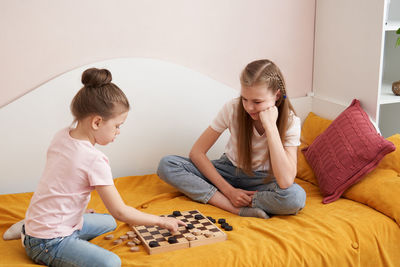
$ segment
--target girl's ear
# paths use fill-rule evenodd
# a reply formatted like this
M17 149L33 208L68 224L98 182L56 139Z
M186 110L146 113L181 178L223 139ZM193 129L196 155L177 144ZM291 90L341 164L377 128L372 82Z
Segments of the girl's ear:
M95 115L94 117L93 115L91 122L91 126L94 130L98 130L99 129L102 122L102 117L97 115Z
M281 97L281 91L279 88L276 93L276 101L278 101Z

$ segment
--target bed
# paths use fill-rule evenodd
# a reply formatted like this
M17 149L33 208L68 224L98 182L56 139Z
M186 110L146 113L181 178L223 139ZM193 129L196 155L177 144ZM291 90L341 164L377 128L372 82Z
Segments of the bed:
M166 154L186 155L191 145L217 111L223 102L236 95L236 91L190 70L168 63L145 59L118 59L89 65L108 67L114 75L116 83L134 80L135 86L127 83L124 88L130 88L126 94L134 99L134 110L138 115L129 121L121 134L121 139L104 151L109 155L115 178L115 184L127 204L143 211L155 214L168 214L175 210L198 210L205 215L215 218L224 218L234 227L233 231L226 232L228 240L213 244L150 255L141 246L139 252L131 252L125 244L116 245L100 236L90 241L119 255L124 266L400 266L400 161L400 134L387 138L396 146L396 150L384 157L380 164L362 180L347 190L341 198L329 204L322 204L322 196L312 170L301 152L298 153L298 170L296 182L304 188L307 194L306 207L296 216L274 216L268 220L239 217L209 205L193 202L174 188L165 183L154 174L159 159ZM0 140L4 140L5 149L1 153L2 167L0 180L2 191L0 197L0 233L4 233L9 226L23 218L41 171L49 136L69 122L70 117L64 114L68 104L58 101L72 98L73 92L80 85L75 76L88 66L84 66L60 76L0 110L0 119L7 120L8 115L22 109L30 116L44 118L40 123L43 127L38 128L38 123L31 123L25 131L16 131L12 137L0 136ZM187 125L187 114L180 114L173 120L160 124L159 129L152 129L140 113L142 107L139 101L147 101L156 95L151 89L136 87L162 70L167 76L190 77L176 86L185 89L191 86L203 91L183 96L196 98L198 103L184 107L191 112L198 123ZM327 128L330 122L312 113L309 99L293 100L304 122L302 130L302 148L308 145ZM25 253L20 240L5 241L0 238L0 266L35 266ZM107 212L95 191L88 206L98 212ZM113 234L118 237L129 231L129 225L119 222ZM211 158L219 157L225 143L223 138L210 153ZM132 69L148 73L134 79L131 74ZM160 100L161 109L178 109L170 102L164 105ZM37 106L38 99L50 99L52 103ZM209 109L203 112L198 108L208 100ZM16 157L20 163L26 161L23 168L15 168ZM137 131L138 125L148 133L145 137ZM20 118L14 116L13 125L17 129ZM191 126L190 130L179 132L180 127ZM150 87L160 91L160 84L155 83ZM212 102L202 94L213 94ZM165 120L171 113L166 112L160 120ZM158 141L160 132L165 133L164 138ZM55 88L64 92L50 92ZM183 97L177 90L175 97ZM18 141L17 149L11 149ZM171 142L165 142L167 136ZM50 109L55 110L48 115ZM169 91L169 96L175 92Z

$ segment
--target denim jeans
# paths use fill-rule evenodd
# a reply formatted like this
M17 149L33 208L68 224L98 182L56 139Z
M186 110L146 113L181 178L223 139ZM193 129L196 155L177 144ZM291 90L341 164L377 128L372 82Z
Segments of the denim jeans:
M305 206L306 195L304 190L298 184L294 183L289 188L281 189L274 178L265 171L257 171L253 172L254 176L249 176L238 170L224 154L220 159L211 161L215 168L224 179L234 187L246 190L257 191L254 195L251 206L260 208L269 214L286 215L295 214ZM197 168L190 159L178 156L166 156L161 159L157 173L160 178L176 188L190 198L198 202L207 203L217 190L217 189Z
M47 239L36 238L25 234L24 244L27 255L35 262L39 264L43 264L49 266L98 266L121 266L121 260L117 255L109 251L87 241L116 228L116 223L114 219L111 215L107 214L88 213L83 215L84 219L83 229L74 231L70 236Z

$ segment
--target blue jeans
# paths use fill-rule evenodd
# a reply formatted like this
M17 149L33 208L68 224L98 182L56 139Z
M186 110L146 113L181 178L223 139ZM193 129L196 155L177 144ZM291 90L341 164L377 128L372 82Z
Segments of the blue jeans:
M264 171L255 171L253 176L249 176L238 170L224 154L220 159L211 161L215 168L224 179L234 187L252 191L257 191L254 195L251 206L260 208L269 214L288 215L295 214L305 206L306 195L304 190L299 185L295 183L287 189L281 189L274 178ZM190 198L198 202L207 203L217 190L217 189L197 168L190 159L178 156L167 156L162 158L159 164L157 173L160 178L171 185L175 187Z
M41 239L26 235L24 241L25 249L28 256L34 261L39 264L43 264L49 266L98 266L121 266L121 260L117 255L109 251L87 241L116 228L116 223L113 217L108 214L87 213L83 215L84 219L83 229L74 231L70 236L47 239Z

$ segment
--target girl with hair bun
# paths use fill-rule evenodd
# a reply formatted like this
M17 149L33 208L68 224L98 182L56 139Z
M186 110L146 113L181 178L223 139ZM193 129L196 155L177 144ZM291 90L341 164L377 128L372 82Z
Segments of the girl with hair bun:
M68 127L58 132L53 139L48 149L46 164L41 179L28 208L22 232L25 236L23 242L27 255L37 263L52 266L121 266L121 260L117 255L111 252L93 244L87 241L115 229L117 225L114 218L131 225L157 225L172 231L176 231L179 225L187 225L174 218L157 216L141 212L125 204L114 185L112 174L107 157L100 151L95 148L95 144L106 145L113 141L120 132L120 127L126 120L130 106L127 98L121 89L111 82L112 78L111 73L105 69L90 68L83 72L82 77L83 86L74 97L70 107L76 123L76 128ZM95 188L98 192L105 206L111 214L100 214L92 212L85 212L91 193Z
M211 124L198 139L193 146L188 158L177 156L167 156L161 159L158 169L158 175L166 182L177 188L193 200L213 205L240 216L266 218L273 214L286 215L295 214L304 207L306 198L305 191L294 182L297 162L297 148L300 144L300 120L296 115L286 93L286 88L283 76L279 68L271 61L266 59L253 61L246 66L240 75L241 89L241 95L225 104ZM230 137L223 154L220 159L210 161L206 155L208 151L227 128L230 132Z

